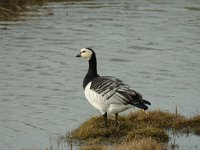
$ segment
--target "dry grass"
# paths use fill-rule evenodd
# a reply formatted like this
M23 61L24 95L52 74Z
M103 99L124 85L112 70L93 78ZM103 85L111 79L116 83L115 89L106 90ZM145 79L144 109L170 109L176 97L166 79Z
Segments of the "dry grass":
M174 129L184 133L191 133L196 135L200 135L200 115L196 115L196 116L190 118L186 118L183 120L178 122L174 125Z
M47 0L1 0L0 3L0 7L9 10L7 11L12 11L13 13L16 12L21 11L24 7L25 9L26 5L29 5L38 3L42 3L46 1Z
M86 147L81 147L80 150L104 150L104 148L99 146L84 146Z
M168 130L172 130L178 133L191 133L199 135L200 133L200 115L193 116L195 117L188 118L179 114L175 114L159 110L155 110L148 113L141 111L137 111L128 115L119 117L119 124L116 128L115 125L114 118L110 115L108 121L109 127L105 128L104 125L104 120L102 116L97 117L93 117L84 122L80 127L72 131L69 135L65 137L67 140L78 141L82 146L81 148L85 150L106 149L115 145L113 149L125 149L123 148L131 149L131 147L138 147L134 150L147 149L164 149L162 142L163 143L167 143L169 140ZM112 145L107 147L106 145ZM104 147L101 146L104 145Z
M127 135L127 132L131 130L132 126L132 124L127 118L121 117L119 117L120 124L118 125L120 126L115 127L115 123L113 119L109 118L107 122L111 125L107 128L105 128L104 125L104 119L100 116L98 117L93 117L85 122L78 128L74 130L71 134L71 136L73 139L77 139L81 141L86 140L90 141L94 139L100 141L105 141L105 139L109 141L107 142L115 142L115 140L119 140L117 138Z
M148 139L137 140L126 143L120 144L121 145L116 145L111 148L114 150L162 150L164 149L163 146L156 141L151 139L152 138L148 138Z
M103 145L99 146L97 145L95 146L96 145L83 146L79 149L82 150L164 150L164 146L157 142L157 141L150 138L145 139L144 137L144 139L131 141L130 142L126 142L119 144L115 144L111 146L112 145L102 146Z
M82 1L80 0L0 0L0 21L3 20L8 20L18 17L20 13L21 12L25 10L27 10L28 7L27 6L35 5L35 4L39 5L43 5L46 2L54 2L71 1ZM53 14L51 13L50 13L51 15ZM83 1L85 0L81 0Z
M38 3L36 4L41 4L47 0L1 0L0 3L0 19L2 20L6 20L13 17L18 16L19 12L20 12L26 9L27 5L32 5Z
M168 134L162 129L152 127L149 127L145 128L140 128L132 131L128 133L126 137L128 142L129 141L130 141L134 139L141 139L150 137L156 140L157 141L162 142L160 143L168 142L169 138Z
M140 126L145 126L143 127L152 126L158 128L162 128L167 129L171 128L180 122L186 121L185 120L186 118L184 116L176 114L174 114L170 112L165 112L160 110L156 110L154 111L150 111L148 115L145 113L141 111L139 111L129 114L128 117L134 124L138 124Z

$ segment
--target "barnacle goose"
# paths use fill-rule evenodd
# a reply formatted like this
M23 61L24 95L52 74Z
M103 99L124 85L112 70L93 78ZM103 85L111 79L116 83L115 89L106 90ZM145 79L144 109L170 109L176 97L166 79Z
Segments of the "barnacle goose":
M145 110L149 109L147 105L151 105L151 103L146 100L143 99L141 94L130 88L127 84L123 83L120 79L114 77L108 76L99 76L97 73L97 66L96 55L94 51L90 48L84 48L80 50L80 53L75 57L81 57L87 59L89 62L89 68L87 73L83 81L83 86L85 93L85 95L90 104L92 105L101 112L104 118L105 122L105 126L107 126L107 113L115 114L115 124L117 127L118 121L117 122L118 117L118 113L119 113L128 109L134 106L135 106L144 110Z

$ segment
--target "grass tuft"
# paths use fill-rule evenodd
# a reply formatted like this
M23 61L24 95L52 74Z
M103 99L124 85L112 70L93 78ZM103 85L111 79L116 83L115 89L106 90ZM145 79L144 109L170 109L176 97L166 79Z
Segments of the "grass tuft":
M158 143L157 141L150 138L146 138L148 139L137 140L126 143L124 143L113 146L112 150L164 150L163 146ZM108 148L109 149L104 149L106 150L110 149Z
M195 134L200 135L200 114L190 118L184 116L176 113L175 114L159 110L155 110L147 113L143 111L138 111L119 117L119 124L116 128L114 118L112 115L108 117L108 122L109 126L104 128L104 120L102 116L94 117L87 120L76 129L72 131L69 135L65 137L68 140L74 141L78 141L82 145L82 149L92 150L107 149L106 147L112 147L116 144L119 148L122 147L128 150L129 145L134 146L132 145L138 146L138 144L142 147L138 150L143 149L164 149L162 142L166 144L169 140L169 134L171 130L177 133L191 133ZM148 145L155 148L142 148ZM145 142L150 144L140 144ZM112 146L107 146L111 144Z
M158 128L163 128L168 129L173 127L178 122L185 120L185 117L181 115L177 115L170 112L165 112L160 110L156 110L154 111L150 111L148 115L144 112L143 111L139 111L129 114L129 116L128 116L131 121L139 126L143 126L145 127L150 126Z
M159 142L164 143L169 141L169 137L166 131L162 129L152 127L149 127L145 128L141 128L131 131L133 132L128 133L127 137L128 141L130 141L134 139L141 139L151 137L153 139L154 139Z
M120 122L119 126L115 127L115 121L111 118L108 119L108 121L109 127L104 127L104 120L102 116L98 116L100 117L93 117L85 122L78 128L71 132L70 136L74 139L77 139L81 141L86 140L86 141L90 141L96 139L98 139L98 142L103 142L106 140L109 142L114 142L120 138L126 135L129 130L133 127L132 124L127 118L123 117L119 117L119 122Z

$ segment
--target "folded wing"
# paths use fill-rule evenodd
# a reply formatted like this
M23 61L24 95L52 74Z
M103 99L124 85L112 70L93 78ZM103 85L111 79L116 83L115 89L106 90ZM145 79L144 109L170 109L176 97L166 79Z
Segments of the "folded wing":
M102 77L97 77L93 79L91 84L90 89L101 95L107 102L109 104L120 104L127 105L129 104L146 110L148 108L145 104L151 105L149 104L151 103L147 101L142 99L142 95L129 87L129 86L120 80L120 79L108 76L100 76Z

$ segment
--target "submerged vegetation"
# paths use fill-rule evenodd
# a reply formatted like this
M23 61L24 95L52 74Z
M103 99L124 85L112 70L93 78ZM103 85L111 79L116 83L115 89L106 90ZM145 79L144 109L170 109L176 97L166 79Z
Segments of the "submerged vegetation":
M89 119L82 124L81 124L79 128L75 129L65 137L63 139L69 142L69 141L79 143L84 150L93 149L125 149L129 150L131 147L135 147L136 150L145 149L159 149L157 150L163 149L167 149L167 144L170 138L169 132L171 132L179 134L186 133L186 134L190 133L200 135L200 114L193 117L189 118L182 115L170 113L171 112L166 112L159 110L154 110L156 111L151 111L147 113L143 111L137 111L124 116L119 117L119 124L116 128L114 118L111 117L113 116L109 116L109 127L105 128L104 123L103 117L99 116L100 117L93 117Z

